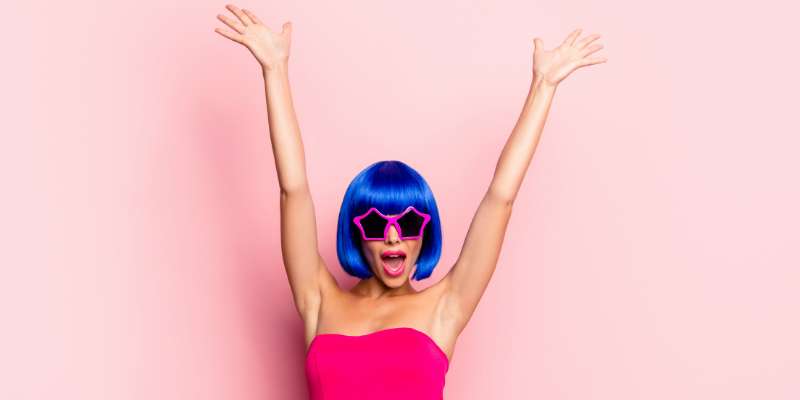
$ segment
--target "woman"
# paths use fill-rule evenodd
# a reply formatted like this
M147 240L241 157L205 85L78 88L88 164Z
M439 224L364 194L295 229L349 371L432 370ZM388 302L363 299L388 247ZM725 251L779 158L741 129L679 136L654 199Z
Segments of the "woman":
M346 272L362 279L350 290L342 290L332 276L318 250L315 214L305 172L304 152L287 79L292 27L288 21L279 33L271 31L250 11L227 5L237 19L218 14L218 18L234 31L218 28L214 31L248 48L261 65L265 83L270 136L281 190L281 240L283 260L297 309L304 321L306 336L306 371L311 399L441 399L447 371L458 335L468 322L493 274L516 196L538 142L557 84L578 68L607 61L603 58L587 57L603 47L592 42L601 36L596 34L577 40L581 30L575 30L555 50L544 51L541 38L534 39L532 84L521 115L501 153L493 178L474 216L457 261L445 277L425 290L415 291L409 280L429 278L441 252L441 234L437 207L427 183L414 169L399 161L384 161L372 164L353 179L345 195L339 217L337 255Z

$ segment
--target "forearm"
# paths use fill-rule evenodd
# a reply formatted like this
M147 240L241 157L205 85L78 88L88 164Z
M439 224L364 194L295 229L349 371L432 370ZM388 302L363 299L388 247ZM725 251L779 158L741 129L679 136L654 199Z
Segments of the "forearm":
M512 204L515 199L539 141L557 86L545 83L541 79L534 77L526 100L520 116L507 141L498 160L495 172L489 190L489 194Z
M268 121L270 138L280 186L282 193L307 188L307 181L305 165L304 150L299 127L292 100L288 74L288 64L284 63L271 68L263 68Z

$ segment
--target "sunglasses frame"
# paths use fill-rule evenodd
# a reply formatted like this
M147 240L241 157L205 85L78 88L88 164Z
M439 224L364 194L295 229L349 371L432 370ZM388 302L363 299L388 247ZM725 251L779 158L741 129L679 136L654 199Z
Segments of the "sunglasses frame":
M398 233L401 240L416 239L421 238L427 223L431 220L431 216L418 210L412 206L410 206L401 213L394 217L389 217L380 212L377 208L372 207L364 213L354 218L353 221L361 232L362 239L367 240L386 240L391 225L394 225ZM370 238L366 237L365 231L360 221L371 213L374 210L376 213L387 221L382 238ZM398 222L396 221L412 211L416 213L424 218L420 228L420 234L416 236L404 236L401 228Z

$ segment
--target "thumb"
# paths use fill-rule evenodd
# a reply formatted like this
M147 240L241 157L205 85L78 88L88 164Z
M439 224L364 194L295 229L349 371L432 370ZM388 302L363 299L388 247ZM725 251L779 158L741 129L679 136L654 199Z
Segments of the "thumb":
M542 40L538 37L535 37L533 43L534 41L534 50L542 49L543 48L543 44Z
M282 27L282 32L280 33L284 34L288 32L291 35L292 25L291 21L288 21L284 23Z

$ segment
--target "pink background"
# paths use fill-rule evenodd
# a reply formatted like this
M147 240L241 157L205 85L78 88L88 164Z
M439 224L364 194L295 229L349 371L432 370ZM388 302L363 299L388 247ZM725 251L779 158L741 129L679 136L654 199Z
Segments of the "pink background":
M499 265L481 303L457 344L444 395L451 399L800 399L800 271L797 94L796 11L776 2L680 2L373 1L237 3L256 12L273 30L289 19L295 23L290 78L305 145L323 255L339 281L349 288L355 281L339 268L335 250L335 226L341 199L349 180L371 161L400 158L424 174L439 201L445 241L441 264L425 287L442 277L455 261L473 213L493 173L497 157L520 112L530 81L532 39L538 35L550 49L576 27L601 34L608 63L578 70L558 89L545 131L516 202ZM305 399L302 323L294 309L280 254L278 184L268 136L262 77L250 52L214 32L224 2L20 2L4 9L3 40L3 270L0 399Z

